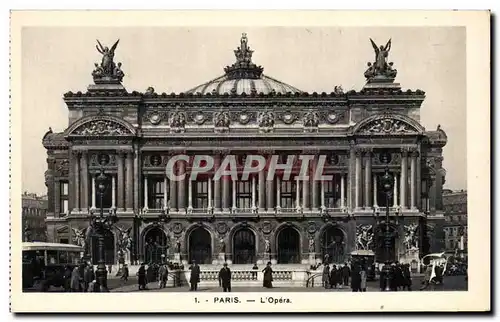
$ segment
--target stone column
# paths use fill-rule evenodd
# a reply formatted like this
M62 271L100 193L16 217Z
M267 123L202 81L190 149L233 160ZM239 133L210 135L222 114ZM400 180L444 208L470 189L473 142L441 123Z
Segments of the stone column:
M126 209L129 213L133 211L133 193L134 191L133 186L134 182L133 177L133 161L134 155L132 151L131 151L127 153L126 166L126 184L125 188L126 192Z
M221 176L222 184L222 197L221 195L222 211L225 212L229 212L230 210L231 199L231 195L229 183L229 177L225 176Z
M378 203L377 199L378 195L377 186L377 176L375 173L373 176L373 207L377 208L378 207Z
M81 153L78 151L73 151L75 159L75 172L74 176L75 180L75 201L74 208L78 211L80 211L80 163L80 159Z
M256 183L255 176L252 176L252 210L255 210L257 206L256 203Z
M127 153L123 151L119 151L117 161L118 165L117 180L118 183L117 188L117 201L115 207L119 208L120 209L125 209L124 199L124 195L125 191L124 192L125 184L125 174L124 165L126 154Z
M140 208L140 190L142 169L141 167L140 152L138 144L134 144L133 159L133 170L130 174L134 177L133 182L133 188L134 186L133 192L134 204L131 208L135 208L138 212ZM133 237L136 238L138 235ZM136 233L138 232L136 228Z
M393 198L393 206L394 208L398 206L398 182L397 173L394 173L394 177Z
M213 206L212 203L212 198L213 200L212 193L212 178L210 177L208 177L208 205L207 207L209 211L211 211Z
M411 166L410 181L410 205L411 209L416 209L416 204L417 198L416 200L417 184L418 184L416 179L417 175L417 162L418 152L414 151L411 155L411 163L410 168Z
M364 184L365 188L365 208L367 209L371 208L372 204L371 205L372 199L371 194L372 190L372 186L371 181L372 176L371 151L366 152L365 161L365 180Z
M406 208L406 202L407 194L406 196L407 188L407 179L408 159L407 161L408 155L408 151L405 149L402 150L401 163L401 167L400 188L400 204L401 208Z
M300 180L298 179L296 179L296 206L297 210L301 208L300 199Z
M171 180L169 181L170 185L170 210L175 212L178 210L177 197L177 188L178 182L174 180ZM172 169L173 173L176 174L176 167L178 163L177 161L176 163Z
M143 208L146 212L149 208L148 201L148 180L147 175L144 175L144 206Z
M177 204L179 213L180 212L185 212L186 210L186 182L187 174L184 179L177 182L178 184ZM179 169L179 175L184 174L186 169L186 166L184 161L180 161L176 163L178 165Z
M310 204L310 191L309 180L303 180L302 183L302 209L305 210L309 210Z
M355 144L352 140L350 143L349 160L347 178L346 182L347 194L347 207L352 208L356 207L355 206L355 171L356 149Z
M89 208L88 195L89 194L88 179L89 175L88 170L88 153L87 151L83 151L81 160L82 184L81 199L81 203L82 211L86 213Z
M269 212L274 211L274 205L275 207L274 198L274 188L275 178L272 179L274 180L266 180L266 185L267 199L266 197L267 205L267 211Z
M265 175L264 170L260 170L262 171L259 171L258 182L258 192L259 196L258 203L259 212L264 212L265 210L266 195L265 186Z
M95 210L96 208L96 179L95 174L92 174L92 182L91 197L92 202L91 209Z
M345 208L345 177L344 173L341 173L341 208Z
M314 212L318 210L318 205L319 193L318 195L319 185L318 187L319 182L316 180L314 180L314 174L315 176L318 161L318 157L316 155L312 161L311 159L312 169L312 175L310 176L310 180L312 187L312 197L311 208Z
M192 182L193 182L187 175L186 177L188 181L188 205L187 210L188 208L188 213L191 213L193 209L192 200L192 189L193 191Z
M236 180L232 180L232 209L234 212L237 208L236 191L237 187Z
M325 208L325 183L323 179L320 183L321 187L321 191L320 198L321 209L324 210Z
M116 182L115 175L113 174L111 175L112 195L112 203L111 207L112 209L116 209Z
M166 212L169 207L168 202L168 188L167 190L168 184L168 179L166 175L165 174L163 186L164 194L163 198L164 198L163 204L163 208Z
M362 161L362 152L359 150L356 151L355 173L355 208L358 209L361 207L361 199L362 195L361 188L361 181Z
M281 181L279 176L276 176L276 208L277 210L281 210Z
M222 178L221 177L218 181L214 179L214 210L220 212L221 210L221 182ZM221 158L220 154L216 154L215 157L215 165L214 169L217 171L218 170L220 166Z

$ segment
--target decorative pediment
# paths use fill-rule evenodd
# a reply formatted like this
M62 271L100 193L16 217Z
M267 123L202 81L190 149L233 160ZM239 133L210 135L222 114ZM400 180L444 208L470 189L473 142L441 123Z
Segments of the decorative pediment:
M71 125L66 131L66 137L114 137L135 136L136 132L135 128L127 122L121 119L111 116L98 115L100 116L91 116L80 119Z
M353 134L366 135L413 135L422 134L425 130L418 122L404 115L386 113L388 114L376 115L367 118L358 123L352 130Z

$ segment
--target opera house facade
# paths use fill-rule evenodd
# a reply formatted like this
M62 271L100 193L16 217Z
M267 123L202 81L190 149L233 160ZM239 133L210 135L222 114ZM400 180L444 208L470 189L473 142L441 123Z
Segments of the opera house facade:
M397 71L387 59L390 52L390 41L386 46L374 47L376 58L369 64L365 73L366 85L358 91L345 91L338 85L329 93L307 93L263 73L264 69L252 62L252 52L244 33L235 52L236 61L224 69L224 75L181 93L158 93L152 87L143 92L128 92L122 84L124 75L121 64L113 62L117 43L111 48L101 47L102 61L92 73L94 82L83 92L69 92L63 95L69 112L69 126L60 134L49 130L42 139L47 152L47 170L45 176L48 193L47 229L49 242L67 241L85 246L95 262L96 243L88 229L90 221L103 208L106 215L116 215L118 220L105 236L105 256L107 264L116 264L121 256L130 264L162 260L219 264L226 260L234 265L268 262L280 264L306 265L326 260L336 263L346 262L351 252L357 250L374 251L378 262L387 258L415 264L421 256L442 247L434 237L443 213L442 190L446 173L442 166L442 150L448 140L443 129L427 130L420 124L420 107L426 96L423 90L403 90L396 80ZM213 176L226 155L234 155L240 172L248 155L279 156L280 163L286 163L289 156L310 156L312 170L318 166L319 156L326 156L322 173L331 176L331 180L300 179L300 163L293 164L290 178L284 179L279 171L269 180L266 168L245 178L227 176L215 181ZM189 162L176 162L174 171L188 174L184 180L170 180L165 169L170 158L179 155L211 155L215 161L214 168L195 180L188 180L193 165ZM102 170L106 173L105 190L101 191L97 179ZM390 254L385 254L387 226L391 231ZM386 172L390 173L391 183L387 192Z

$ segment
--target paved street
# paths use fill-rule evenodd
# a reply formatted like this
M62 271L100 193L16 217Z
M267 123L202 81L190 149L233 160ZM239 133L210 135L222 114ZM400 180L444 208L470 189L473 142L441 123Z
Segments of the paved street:
M233 287L232 292L351 292L351 288L333 289L325 289L317 286L313 288L299 287L277 287L270 289L266 289L262 287ZM139 291L135 281L130 280L126 285L120 286L116 283L117 287L112 288L112 283L108 282L112 292L189 292L189 288L187 285L175 288L171 287L159 289L156 282L148 284L148 290L143 291ZM464 276L447 276L444 281L444 285L438 286L430 286L427 291L467 291L467 283ZM379 280L368 282L367 292L379 292ZM197 290L200 292L220 292L223 290L219 287L201 287ZM419 290L423 277L413 277L413 290L419 291Z

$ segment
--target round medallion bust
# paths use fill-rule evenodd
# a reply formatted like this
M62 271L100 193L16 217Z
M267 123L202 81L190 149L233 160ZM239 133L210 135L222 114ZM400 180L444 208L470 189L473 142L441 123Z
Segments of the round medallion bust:
M149 121L154 125L156 125L160 123L162 119L160 113L155 111L156 112L152 112L149 116Z

